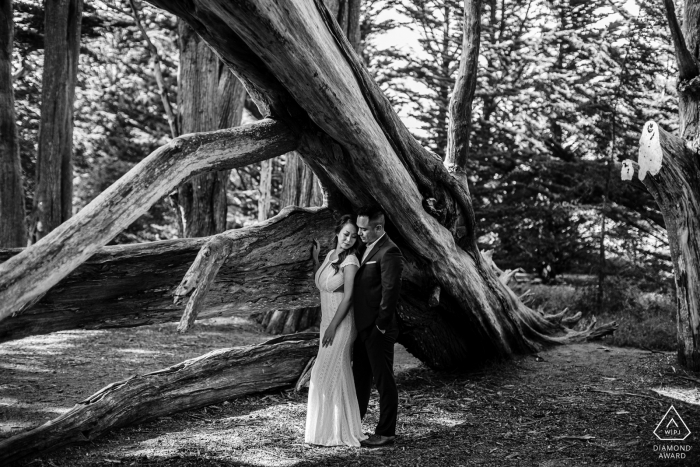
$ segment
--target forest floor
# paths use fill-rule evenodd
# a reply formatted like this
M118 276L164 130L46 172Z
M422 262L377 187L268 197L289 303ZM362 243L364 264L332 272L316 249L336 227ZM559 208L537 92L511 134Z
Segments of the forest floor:
M308 446L303 443L307 395L283 391L251 396L113 431L87 444L70 446L20 464L35 466L308 466L342 465L381 466L468 466L472 465L575 466L700 465L700 374L688 374L677 368L674 353L613 347L603 342L555 347L547 351L490 366L467 374L432 372L397 345L396 368L400 399L398 437L394 446L377 449ZM72 405L113 381L162 368L217 348L258 343L268 339L253 323L239 319L218 319L198 324L192 334L181 336L175 332L175 324L111 330L62 332L0 344L0 440L42 423L68 410ZM657 440L654 431L672 404L692 433L683 442ZM371 432L377 420L376 392L364 423L365 432ZM684 459L659 458L675 445Z

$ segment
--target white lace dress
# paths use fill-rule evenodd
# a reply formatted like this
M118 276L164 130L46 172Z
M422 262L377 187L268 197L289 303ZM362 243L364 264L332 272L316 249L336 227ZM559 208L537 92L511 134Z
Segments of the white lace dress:
M324 334L344 296L343 292L333 292L344 283L343 267L353 264L359 267L359 259L351 254L340 264L338 274L331 266L332 250L326 257L316 274L315 281L321 295L322 319L320 329L319 351L311 373L306 421L305 442L318 445L331 446L337 445L360 446L360 441L367 437L363 435L358 403L354 383L351 365L351 350L356 334L352 307L337 328L332 346L323 347L321 343Z

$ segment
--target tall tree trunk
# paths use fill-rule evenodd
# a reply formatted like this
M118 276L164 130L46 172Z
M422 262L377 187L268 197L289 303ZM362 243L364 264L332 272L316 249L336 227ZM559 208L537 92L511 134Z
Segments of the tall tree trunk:
M458 75L449 105L449 124L447 138L447 151L445 161L447 169L458 181L468 192L467 166L469 155L469 146L471 134L471 125L472 107L476 88L480 42L482 0L465 0L464 12L462 53ZM473 225L465 226L459 224L457 237L460 241L471 242L469 238L462 239L463 232L475 230ZM465 219L459 219L464 225Z
M16 124L12 78L13 20L12 0L0 0L0 248L20 247L26 245L27 237L25 223L24 196L21 175L18 134Z
M183 134L229 128L240 124L245 100L245 88L222 63L216 55L187 24L179 20L178 25L180 53L180 70L178 84L178 113L180 121L179 127ZM181 208L185 237L195 237L208 236L226 230L227 201L226 188L230 171L221 171L203 174L192 178L179 186L177 200Z
M286 162L284 170L284 176L280 201L280 207L293 206L308 207L321 206L323 203L323 194L319 180L297 152L293 151L286 155Z
M272 160L266 160L261 163L260 168L260 177L258 189L259 194L258 205L258 221L263 221L268 218L271 204L271 193L272 171L273 167Z
M72 215L73 178L72 161L73 107L79 58L80 34L83 4L83 0L47 0L45 16L45 51L42 84L42 97L36 170L36 183L30 232L33 242L41 239Z
M631 180L636 168L639 177L655 199L662 213L667 231L674 270L677 300L677 326L678 360L680 364L696 371L700 371L700 155L700 107L698 53L700 42L700 0L685 0L683 10L684 16L682 33L676 17L673 0L664 0L670 30L676 56L679 74L678 86L679 94L680 138L668 133L653 122L647 122L643 128L640 140L639 165L629 160L623 163L622 180Z

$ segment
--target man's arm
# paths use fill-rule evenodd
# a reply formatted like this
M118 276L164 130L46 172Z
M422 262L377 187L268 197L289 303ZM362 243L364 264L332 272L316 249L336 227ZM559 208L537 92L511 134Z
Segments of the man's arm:
M396 311L400 290L403 265L403 258L400 250L396 247L391 247L383 256L380 263L381 271L382 296L378 316L375 324L383 333L391 323L392 316Z

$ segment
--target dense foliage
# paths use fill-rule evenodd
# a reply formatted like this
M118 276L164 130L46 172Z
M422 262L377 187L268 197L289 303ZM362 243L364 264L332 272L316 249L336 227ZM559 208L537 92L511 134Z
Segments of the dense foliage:
M555 271L611 272L632 266L671 272L663 222L655 203L642 186L620 183L618 162L626 158L636 159L639 131L646 120L653 119L668 128L677 128L674 61L662 6L645 0L634 4L624 1L543 0L483 1L481 47L473 122L469 175L484 249L494 248L496 263L533 270L547 262ZM447 143L448 106L461 55L462 25L462 2L454 0L376 0L368 10L396 9L405 19L377 29L399 28L417 39L415 46L396 45L379 49L379 35L369 36L375 57L369 63L404 116L415 119L422 141L443 158ZM601 226L604 218L606 262L600 259Z

